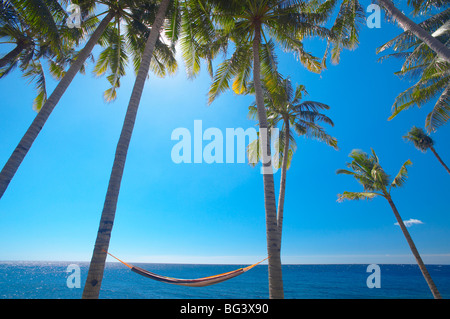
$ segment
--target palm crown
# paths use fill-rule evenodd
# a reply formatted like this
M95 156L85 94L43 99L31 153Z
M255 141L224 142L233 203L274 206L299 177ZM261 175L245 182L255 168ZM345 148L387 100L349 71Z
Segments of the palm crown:
M407 141L412 142L417 149L425 153L427 150L431 150L431 151L446 170L450 175L450 169L438 154L434 147L434 142L432 138L428 135L420 128L413 126L409 132L403 138Z
M65 67L72 62L76 54L74 47L82 37L82 33L77 29L69 29L65 23L68 15L57 0L45 1L39 0L33 1L0 1L0 37L5 41L0 44L16 44L15 48L3 56L0 60L0 78L6 77L15 67L20 67L24 77L35 83L38 94L33 103L33 108L38 112L47 100L46 79L44 68L44 60L48 63L50 74L59 81L64 74Z
M415 126L413 126L413 128L403 137L404 139L413 143L415 147L423 152L426 152L429 148L433 146L434 143L431 137L426 134L422 129Z
M381 166L377 155L373 149L371 156L360 150L353 150L349 156L353 160L346 166L351 170L343 169L337 170L336 174L345 174L353 176L363 187L364 192L350 192L346 191L338 195L338 201L342 201L346 199L353 200L366 199L370 199L377 196L390 197L391 188L402 187L406 181L408 175L407 166L413 164L409 159L403 164L398 173L393 179L387 174Z
M285 151L286 137L289 139L289 145L287 167L289 167L291 159L296 148L295 134L319 140L337 149L337 140L326 132L322 126L317 123L321 122L333 126L334 124L330 118L321 112L323 110L328 110L329 106L323 103L312 101L301 101L308 93L304 85L297 85L294 92L291 80L287 78L280 81L276 88L271 92L264 88L265 102L268 116L268 120L270 128L274 128L281 124L281 128L280 135L275 144L274 164L279 168L283 160ZM260 138L249 144L247 151L250 165L254 165L261 159L260 146ZM257 110L256 103L249 106L249 117L253 119L257 119ZM253 83L249 83L248 93L253 93Z
M305 37L316 35L325 38L332 37L330 31L322 26L328 16L324 13L312 13L302 1L275 1L271 0L257 1L248 0L246 1L237 1L217 2L218 13L213 17L218 27L217 32L224 37L218 37L220 41L224 39L231 40L235 46L235 52L219 66L209 93L209 101L211 102L222 92L230 87L229 80L233 81L232 88L235 93L241 94L245 93L247 85L251 76L253 51L252 43L256 30L260 31L262 41L260 46L261 68L262 77L269 88L277 83L277 58L275 52L275 41L285 51L294 53L300 62L309 70L315 72L321 72L321 64L318 58L314 56L304 48L302 41Z

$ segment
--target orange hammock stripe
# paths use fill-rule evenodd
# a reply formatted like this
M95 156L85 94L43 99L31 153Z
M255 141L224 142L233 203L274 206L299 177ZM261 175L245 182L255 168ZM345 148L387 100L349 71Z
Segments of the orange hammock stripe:
M134 272L145 277L158 281L170 284L172 284L193 287L202 287L211 285L215 284L231 279L240 275L256 266L269 258L269 257L264 259L259 262L244 268L240 268L232 271L216 275L195 279L181 279L164 276L159 275L148 271L143 269L126 263L109 253L109 252L104 251L108 254L129 268Z

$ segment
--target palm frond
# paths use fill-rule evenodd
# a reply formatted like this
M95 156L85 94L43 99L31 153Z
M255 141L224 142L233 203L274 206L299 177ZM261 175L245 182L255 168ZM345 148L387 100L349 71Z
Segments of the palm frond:
M108 72L110 73L107 77L108 82L110 83L111 87L106 90L103 95L106 102L111 102L115 100L117 96L117 90L120 86L120 78L125 75L126 71L125 70L128 60L128 56L126 48L125 36L120 33L120 27L112 29L109 29L108 36L108 45L100 54L93 71L96 76L100 76Z
M276 90L276 88L279 82L280 78L278 71L278 65L277 57L275 53L275 45L272 40L267 42L261 45L260 56L261 68L261 72L266 90L272 91Z
M356 174L356 173L349 170L343 169L338 169L337 171L336 169L336 174L342 174L355 176Z
M338 198L337 200L338 202L342 202L345 200L370 200L376 197L377 196L382 196L384 195L374 192L352 192L344 191L343 194L338 194Z
M155 45L155 47L151 61L149 70L158 76L162 78L166 76L167 74L172 75L176 73L178 66L173 49L170 45L162 42L161 39L158 39Z
M169 17L168 22L166 26L165 32L166 36L172 43L176 43L178 40L180 36L181 25L182 13L182 8L180 3L179 0L174 0L172 3L172 7L171 14Z
M359 44L359 29L365 22L365 14L364 10L357 0L344 0L341 4L339 11L331 30L333 37L331 41L333 45L331 52L331 61L336 64L339 63L341 53L344 48L353 49Z
M411 87L407 89L396 97L396 99L392 107L393 111L391 115L387 120L391 120L397 116L401 112L410 108L415 105L420 107L428 102L442 92L449 82L450 80L450 76L446 76L444 77L434 77L426 79L421 80ZM446 95L444 95L443 99L444 103ZM436 124L440 122L438 117L438 121ZM441 119L445 120L445 117ZM442 125L445 121L441 123ZM429 126L431 123L429 121ZM431 120L431 114L430 117Z
M412 162L408 159L402 166L398 173L395 177L391 184L391 187L399 187L403 186L406 181L408 174L407 167L405 166L412 165Z
M223 92L229 89L229 82L236 74L233 63L233 59L227 59L219 65L219 66L214 77L214 79L209 91L208 96L208 103L210 104Z
M430 102L437 97L438 99L433 109L428 115L425 121L426 128L428 132L432 132L447 122L450 115L448 109L448 98L446 89L450 80L449 72L450 68L450 63L440 60L436 53L410 32L406 31L379 48L377 52L381 52L391 47L395 53L384 57L399 57L404 59L402 69L395 74L417 82L412 86L397 96L392 107L392 113L388 120L394 119L401 112L414 106L421 107ZM450 7L444 10L435 14L418 25L448 47L450 46L450 40L448 24L450 17ZM424 10L423 13L426 12L433 1L411 0L416 10Z
M208 101L210 105L221 93L230 88L229 84L230 80L238 76L239 72L245 72L246 68L246 64L248 64L248 59L250 59L251 53L251 45L247 44L238 47L231 57L220 64L214 76L213 82L210 88L208 95Z
M285 149L285 140L287 132L285 129L279 130L279 137L275 140L273 153L273 158L272 162L275 168L280 169L284 160L284 156L286 156L284 149ZM287 155L287 165L286 169L289 169L291 164L292 159L297 147L296 144L295 138L292 131L290 129L289 134L289 147Z
M191 20L192 16L189 14L185 14L182 19L181 26L181 35L179 43L181 48L182 54L186 66L188 77L192 78L196 76L200 70L200 57L197 53L201 43L198 43L196 35L194 30L196 27L195 21Z
M448 2L444 0L408 0L408 5L412 6L414 9L413 14L415 15L419 15L426 14L430 11L434 9L444 7L448 5Z
M433 132L437 130L437 128L447 123L450 118L450 83L445 89L441 96L439 98L432 111L427 115L425 123L428 132Z
M33 102L33 111L39 112L42 107L47 100L46 83L45 75L43 69L42 64L38 61L32 61L28 66L23 75L25 78L29 78L30 82L35 82L35 86L38 94L37 95Z
M322 70L322 64L319 58L314 56L310 52L305 51L304 46L302 41L297 38L293 35L288 33L280 34L282 33L276 33L276 40L282 47L285 52L289 52L293 53L297 60L301 62L304 67L310 71L316 73L320 73Z

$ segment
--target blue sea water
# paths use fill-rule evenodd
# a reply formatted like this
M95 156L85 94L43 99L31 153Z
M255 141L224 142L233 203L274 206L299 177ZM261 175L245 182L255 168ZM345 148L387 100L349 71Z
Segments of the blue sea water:
M285 298L298 299L425 299L433 297L417 265L380 265L380 288L367 288L367 277L372 274L366 270L368 265L356 264L345 264L341 265L283 265L283 275ZM100 298L109 299L256 299L268 299L268 281L267 266L261 265L231 280L212 286L197 288L178 286L162 283L137 275L121 264L117 263L107 263L103 280ZM0 262L0 299L81 299L83 285L87 275L88 263L50 262ZM179 278L195 278L209 276L233 270L243 265L135 264L140 267L159 274ZM450 299L450 265L427 265L428 270L443 298ZM68 288L68 282L73 284L73 271L67 272L69 264L77 264L80 268L80 288Z

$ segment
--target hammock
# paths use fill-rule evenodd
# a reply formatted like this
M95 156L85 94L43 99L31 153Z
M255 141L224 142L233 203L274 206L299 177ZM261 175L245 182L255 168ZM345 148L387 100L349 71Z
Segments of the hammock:
M163 276L156 274L135 266L126 263L122 261L108 252L104 251L108 254L129 268L134 272L138 274L154 280L170 284L172 284L193 287L202 287L211 285L219 283L233 278L238 276L251 269L269 258L266 258L257 263L244 268L240 268L236 270L217 275L195 279L181 279Z

